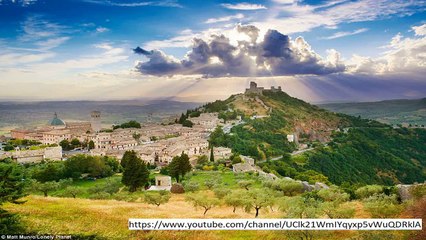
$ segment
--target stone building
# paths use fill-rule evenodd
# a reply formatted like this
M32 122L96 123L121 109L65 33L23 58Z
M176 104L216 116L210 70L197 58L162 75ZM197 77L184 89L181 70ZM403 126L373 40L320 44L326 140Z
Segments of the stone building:
M161 176L157 175L156 177L155 175L155 185L151 186L148 190L157 191L161 190L165 190L170 191L172 184L171 177L169 176Z
M90 125L91 123L91 128L94 132L98 132L100 131L102 127L101 126L101 112L99 111L92 111L91 114L91 120Z
M250 87L246 89L245 94L255 94L262 95L264 88L262 87L257 87L257 83L252 81L251 83L250 81Z
M273 85L271 88L272 89L266 89L263 87L258 87L256 82L252 82L254 81L250 82L250 87L245 90L245 94L251 94L262 95L265 90L273 92L282 92L282 90L281 86L278 86L276 89Z

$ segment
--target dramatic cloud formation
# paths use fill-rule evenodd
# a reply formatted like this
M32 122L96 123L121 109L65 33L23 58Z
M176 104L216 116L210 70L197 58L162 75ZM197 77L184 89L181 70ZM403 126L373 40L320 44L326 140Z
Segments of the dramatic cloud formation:
M148 61L136 63L136 69L144 74L160 76L167 75L187 75L200 74L206 77L231 76L277 76L301 74L312 74L321 75L345 71L345 67L340 58L340 54L334 50L330 50L326 60L312 50L310 45L301 37L292 40L287 36L275 30L269 30L264 36L263 40L257 42L259 34L259 29L254 26L237 25L236 31L246 35L251 41L240 40L237 45L231 44L229 38L223 35L212 35L208 41L198 38L194 38L192 48L182 60L178 60L158 50L147 51L139 47L133 50L135 53L143 55L148 58Z

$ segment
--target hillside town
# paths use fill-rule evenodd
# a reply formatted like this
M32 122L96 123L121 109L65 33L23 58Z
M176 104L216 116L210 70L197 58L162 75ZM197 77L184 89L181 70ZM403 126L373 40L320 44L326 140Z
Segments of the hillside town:
M202 113L198 116L188 118L193 125L188 127L175 123L168 124L146 123L137 128L124 128L102 129L102 119L100 111L91 111L90 121L63 121L55 111L52 119L45 125L30 129L14 129L10 131L10 139L18 139L36 142L42 144L44 148L30 150L17 146L11 151L0 151L0 158L10 157L22 163L31 162L37 162L45 159L60 160L73 153L68 151L63 157L62 153L67 149L61 149L61 142L69 142L78 140L85 148L72 149L74 153L78 152L98 156L113 156L120 159L126 150L135 150L145 162L158 165L167 165L175 156L185 152L192 160L201 155L210 155L208 141L210 133L214 131L220 125L225 133L229 133L233 126L243 123L240 116L235 120L225 122L218 117L218 113ZM257 86L256 82L251 82L244 95L260 95L265 88ZM225 159L231 155L231 149L222 147L214 148L214 155ZM289 141L295 141L294 135L287 136ZM276 88L272 87L271 91L281 91L281 87ZM253 115L251 119L266 117ZM269 113L272 110L262 103ZM255 96L257 102L261 100ZM3 135L3 140L7 139Z
M232 127L244 123L239 116L234 120L225 121L219 117L217 113L202 113L197 116L187 118L193 124L190 128L177 123L164 124L156 123L144 123L139 127L119 128L102 128L102 117L100 111L92 111L88 121L65 121L55 112L46 125L28 129L14 129L10 131L10 139L16 139L40 143L41 147L34 149L17 146L8 151L0 151L0 159L9 157L21 163L39 162L43 160L62 160L71 155L81 153L96 156L110 156L121 159L125 151L134 150L147 163L159 166L167 165L176 156L183 153L187 154L193 163L200 155L210 156L209 141L209 136L219 125L225 133L229 133ZM282 91L281 87L268 89L259 86L254 82L250 82L250 88L245 90L244 98L252 97L265 108L266 113L271 112L271 108L267 107L259 98L264 90L276 92ZM231 148L217 147L212 150L216 159L227 159L232 155ZM73 149L62 149L62 143L76 141L85 147L77 147ZM286 136L289 142L297 142L297 136L290 134ZM252 119L267 117L267 115L252 115ZM6 139L3 135L3 143Z
M15 129L11 131L11 139L21 139L39 142L47 147L39 150L27 151L18 147L12 151L0 153L0 158L11 157L15 159L19 162L35 162L45 159L58 160L62 159L62 148L58 145L65 140L70 142L75 139L82 143L94 142L94 148L84 153L92 155L103 156L113 156L120 159L126 150L135 150L145 162L152 164L163 165L169 163L173 157L184 152L190 157L209 154L208 145L208 138L210 133L219 125L224 125L222 120L214 113L203 113L198 117L189 118L194 127L185 127L180 124L176 124L164 125L152 123L148 123L138 128L101 129L101 121L100 112L94 110L91 114L91 121L83 122L67 122L59 118L56 112L48 125L39 127L32 129ZM216 155L225 157L231 155L231 150L224 148L218 148L214 150ZM54 152L54 154L47 154L50 152Z

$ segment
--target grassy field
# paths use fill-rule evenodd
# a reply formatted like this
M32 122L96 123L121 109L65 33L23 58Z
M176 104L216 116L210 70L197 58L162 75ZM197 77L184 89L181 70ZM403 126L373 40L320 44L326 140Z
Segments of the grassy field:
M248 174L239 174L235 175L233 172L229 171L222 172L216 171L197 171L193 172L189 181L198 183L202 188L206 181L212 180L216 182L220 185L224 186L231 189L235 189L239 188L238 182L244 180L249 180L253 181L253 187L261 187L261 182L259 178Z
M46 197L31 195L24 199L28 201L21 205L7 204L3 207L9 211L20 214L21 220L30 231L42 234L76 234L95 235L99 238L112 239L290 239L289 234L298 234L294 232L272 231L129 231L127 227L128 218L203 218L203 210L194 208L190 203L186 202L183 195L173 195L169 202L159 207L142 203L133 203L111 200L98 200ZM207 213L206 218L253 218L253 213L247 213L240 209L233 213L231 207L221 206L212 209ZM338 238L343 239L353 236L353 232L324 232L316 233L322 239ZM260 218L280 218L284 214L278 211L261 210ZM366 216L360 204L353 202L358 208L358 217Z
M241 218L250 219L254 218L254 212L248 213L239 208L233 213L232 208L224 205L214 207L203 217L203 209L193 207L190 202L185 201L185 194L173 194L169 202L160 206L150 205L143 202L143 191L130 194L122 188L122 193L138 197L134 202L119 201L111 199L105 200L88 199L89 193L85 192L76 198L57 197L63 193L63 189L51 193L49 197L32 194L24 198L25 203L19 205L8 203L3 206L5 210L19 214L22 223L29 233L48 234L66 234L93 237L89 239L187 239L201 240L210 239L216 240L223 239L301 239L301 232L293 231L129 231L127 224L129 218ZM199 183L201 190L197 193L206 193L213 197L213 192L205 189L204 183L208 180L214 180L222 185L232 189L238 188L238 182L242 180L254 180L253 187L261 187L260 181L254 176L247 174L235 174L231 172L205 171L198 171L190 174L190 181ZM366 231L312 231L316 239L407 239L404 232L393 233L385 232L375 232L371 238L362 236L373 233ZM109 179L108 178L95 180L81 180L73 182L72 185L87 190L97 185L106 183ZM283 218L284 214L275 206L272 210L268 208L261 208L259 218ZM346 207L355 207L356 211L355 218L370 218L369 214L365 211L362 203L358 201L346 202ZM120 175L109 177L115 179L121 179Z

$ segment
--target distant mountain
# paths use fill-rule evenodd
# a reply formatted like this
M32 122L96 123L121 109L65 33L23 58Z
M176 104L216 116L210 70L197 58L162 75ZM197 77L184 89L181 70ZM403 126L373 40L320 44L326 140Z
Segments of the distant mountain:
M406 123L414 125L416 124L421 125L426 125L426 98L421 99L409 100L404 99L398 100L389 100L377 102L342 103L338 103L322 104L318 106L334 112L338 112L356 116L360 116L364 118L374 119L381 122L391 124L397 124Z
M156 121L160 121L174 116L189 108L197 107L200 103L173 101L171 100L125 100L121 101L60 101L38 102L0 102L0 128L11 127L28 127L45 124L52 118L54 112L57 112L59 118L72 121L86 121L90 120L90 112L94 110L101 111L102 124L107 125L122 123L131 120L145 122L149 120Z
M426 179L426 129L393 128L389 125L375 121L339 113L334 113L292 97L284 92L276 92L268 90L264 90L262 95L250 94L242 94L234 95L223 101L216 101L208 104L194 111L218 112L220 117L229 120L233 119L238 115L243 115L244 123L233 127L228 135L219 130L214 131L210 138L211 145L229 147L236 153L253 157L258 160L260 165L264 171L286 176L305 181L328 181L339 185L347 183L356 184L387 184L422 182ZM313 149L301 154L290 157L290 153L296 150L296 144L287 141L287 135L296 135L300 144L306 144ZM284 156L281 160L276 160L279 155Z

